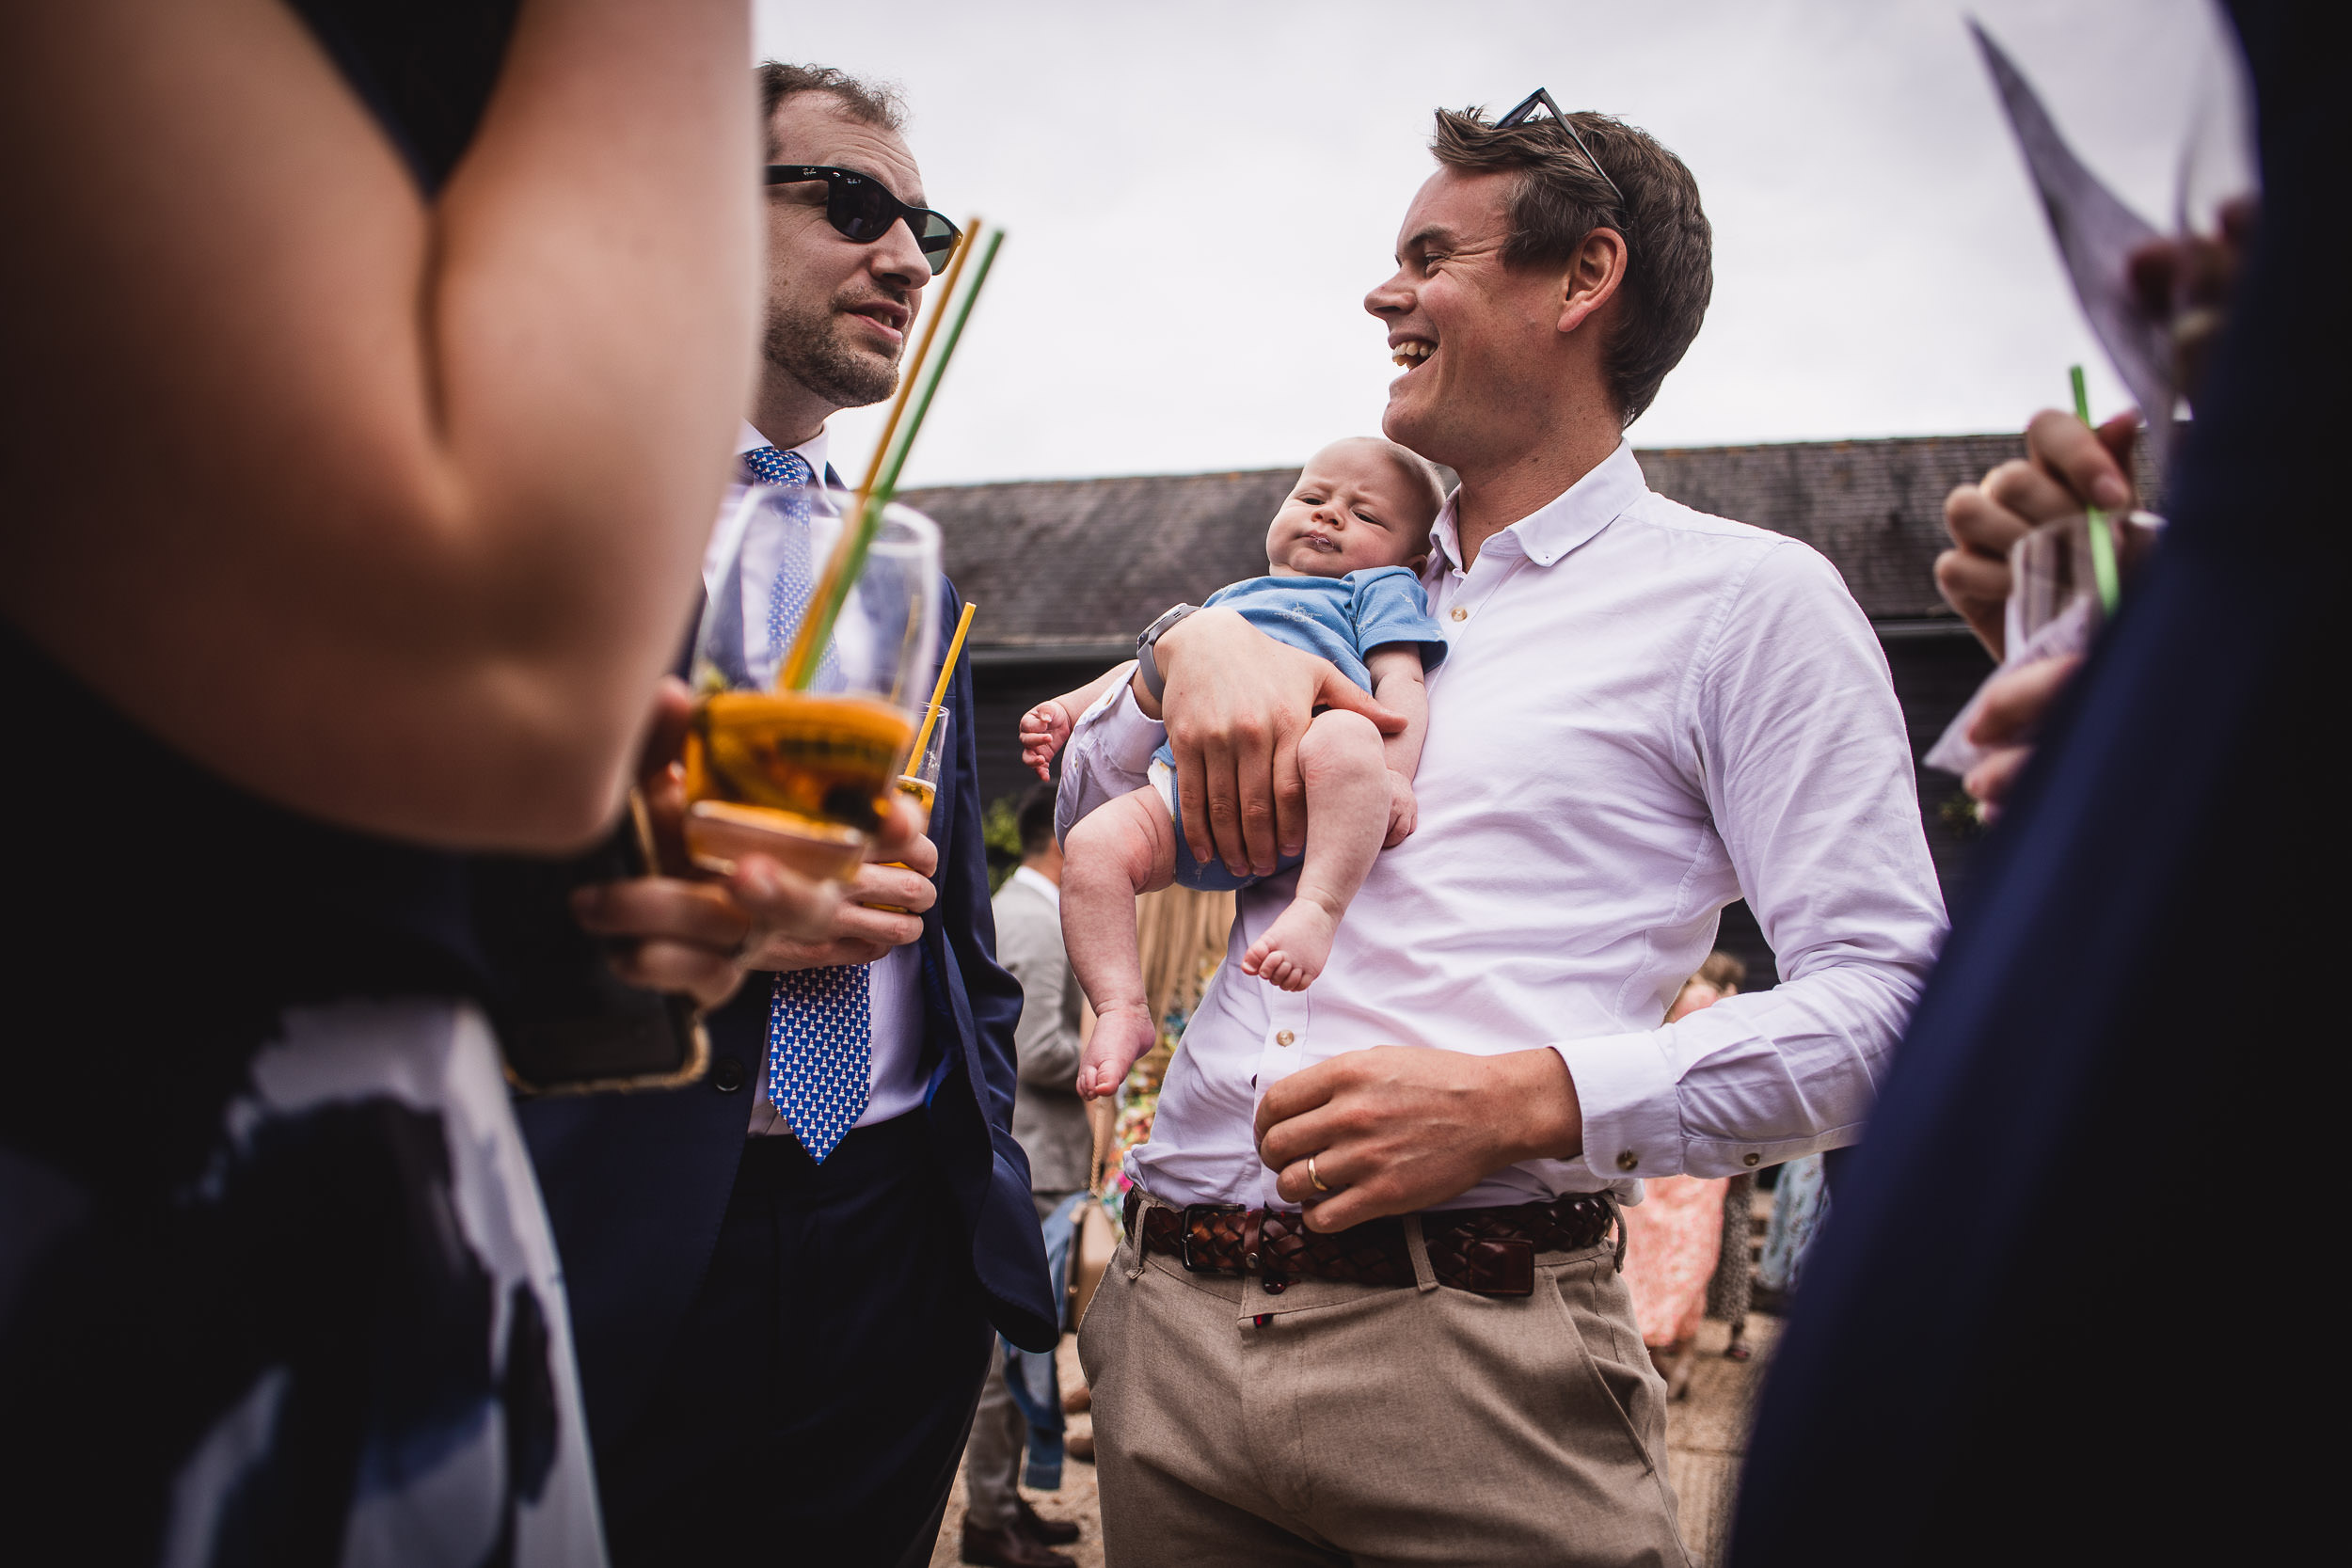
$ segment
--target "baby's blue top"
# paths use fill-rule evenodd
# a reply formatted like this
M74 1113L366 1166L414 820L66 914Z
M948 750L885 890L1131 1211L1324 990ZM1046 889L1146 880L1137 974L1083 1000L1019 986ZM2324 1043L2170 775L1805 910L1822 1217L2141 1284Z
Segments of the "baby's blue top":
M1341 578L1267 576L1236 582L1215 593L1205 605L1232 607L1254 627L1283 643L1328 659L1360 688L1371 690L1368 652L1389 644L1416 644L1425 672L1440 663L1448 651L1442 631L1428 612L1426 596L1417 576L1406 567L1393 566L1353 572ZM1232 877L1219 861L1202 866L1194 861L1179 828L1177 838L1177 881L1184 886L1221 891L1248 886L1261 879ZM1173 768L1172 747L1164 742L1155 752L1156 761ZM1302 857L1291 855L1279 862L1277 874L1298 863Z
M1278 641L1329 660L1360 688L1371 690L1367 654L1391 642L1417 644L1424 670L1439 665L1448 651L1442 631L1428 611L1426 596L1418 577L1406 567L1393 566L1351 572L1342 578L1266 576L1236 582L1216 592L1205 604L1233 609L1253 626Z

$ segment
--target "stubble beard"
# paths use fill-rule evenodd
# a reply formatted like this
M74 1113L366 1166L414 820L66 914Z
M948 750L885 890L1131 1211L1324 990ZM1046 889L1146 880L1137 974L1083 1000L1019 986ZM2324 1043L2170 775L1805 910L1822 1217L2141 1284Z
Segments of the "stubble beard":
M897 361L853 348L841 340L846 324L829 304L811 310L771 305L767 322L763 349L766 361L837 409L864 406L884 401L897 389Z

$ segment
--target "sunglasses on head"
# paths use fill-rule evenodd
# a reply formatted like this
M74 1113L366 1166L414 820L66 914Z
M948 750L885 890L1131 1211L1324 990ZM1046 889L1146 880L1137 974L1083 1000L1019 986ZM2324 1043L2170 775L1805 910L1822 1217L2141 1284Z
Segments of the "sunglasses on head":
M869 245L882 239L898 221L904 219L935 275L941 270L961 237L959 230L940 213L905 204L872 176L839 167L819 166L767 166L765 180L767 185L824 182L827 185L826 216L836 231L853 242Z
M1608 184L1621 211L1626 205L1624 195L1613 180L1600 165L1571 121L1562 111L1547 90L1540 87L1494 123L1495 129L1506 129L1545 122L1535 113L1539 108L1549 112L1549 119L1566 133L1592 168Z

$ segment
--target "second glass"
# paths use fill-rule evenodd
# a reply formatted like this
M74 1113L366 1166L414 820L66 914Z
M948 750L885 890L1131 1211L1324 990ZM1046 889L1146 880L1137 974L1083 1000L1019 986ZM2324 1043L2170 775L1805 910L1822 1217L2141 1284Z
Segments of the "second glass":
M917 738L922 740L922 754L911 756L898 782L898 791L913 802L924 820L926 832L934 803L949 742L952 715L943 705L930 708L918 724ZM925 723L930 727L927 738L922 733Z
M724 874L746 853L766 853L805 875L845 879L852 876L907 767L910 746L928 702L937 650L940 546L935 525L908 507L889 505L804 689L780 689L779 681L854 499L819 487L753 484L737 493L722 524L691 673L696 703L686 748L687 847L697 865Z

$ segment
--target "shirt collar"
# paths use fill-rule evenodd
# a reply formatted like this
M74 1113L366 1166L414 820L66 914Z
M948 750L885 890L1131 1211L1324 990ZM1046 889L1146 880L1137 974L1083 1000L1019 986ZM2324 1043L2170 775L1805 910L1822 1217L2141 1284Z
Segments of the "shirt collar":
M1622 439L1616 449L1561 495L1488 539L1488 550L1507 537L1515 541L1518 549L1537 566L1547 567L1589 540L1648 492L1646 483L1629 442ZM1462 553L1458 536L1455 498L1449 498L1433 528L1432 577L1445 566L1460 569Z
M1041 893L1058 912L1059 904L1059 888L1055 882L1025 863L1014 870L1010 880Z
M827 468L829 443L829 429L823 426L810 440L789 450L802 456L821 483ZM746 420L740 424L736 451L738 455L772 445L756 428Z

